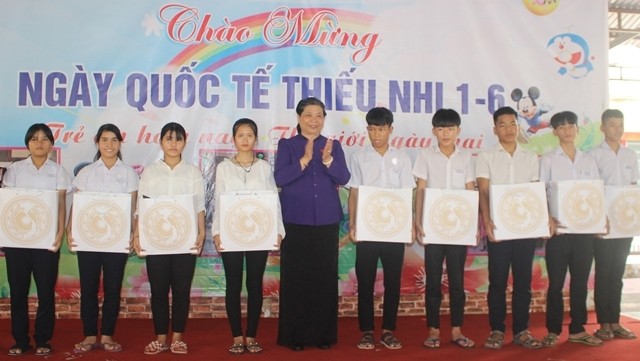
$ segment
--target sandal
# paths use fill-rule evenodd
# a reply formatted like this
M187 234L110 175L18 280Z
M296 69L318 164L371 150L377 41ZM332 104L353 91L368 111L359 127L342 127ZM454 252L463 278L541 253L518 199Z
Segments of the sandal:
M402 344L398 339L393 336L392 332L384 332L381 338L381 344L387 348L390 349L400 349L402 348Z
M81 342L74 345L73 353L85 353L93 350L101 346L97 343L85 343Z
M14 344L8 351L8 355L11 356L21 356L28 352L30 349L31 351L32 346L30 345L21 346L17 344Z
M113 342L106 342L99 344L99 347L108 352L118 352L122 351L122 347L119 343L115 342L111 341Z
M538 349L542 347L542 343L531 334L528 330L524 330L515 335L513 342L514 344L522 346L527 349Z
M558 343L559 335L558 335L554 333L549 333L543 337L542 342L542 346L547 347L554 347Z
M600 339L591 335L587 334L577 338L573 338L569 337L569 342L578 343L585 344L583 345L598 347L598 346L602 346L604 342Z
M440 339L437 337L428 337L423 343L423 345L427 348L433 349L437 349L440 348Z
M456 339L451 342L462 348L473 348L475 344L472 340L468 338L463 335L461 335Z
M610 340L614 338L614 334L612 330L610 329L601 329L603 328L596 330L593 335L598 338L602 340Z
M637 337L633 332L623 327L619 327L611 330L613 336L617 338L626 339L636 339Z
M169 350L169 347L165 344L160 342L160 341L155 340L153 341L152 341L146 346L144 350L144 354L151 355L155 355L165 351Z
M504 332L496 330L492 331L487 339L484 344L484 347L490 349L494 349L494 350L502 348L504 340Z
M43 345L38 345L36 348L35 355L38 356L47 356L51 354L52 354L52 346L49 344L41 344Z
M239 355L245 352L245 345L241 343L235 343L228 349L229 353L236 355Z
M246 348L246 349L249 353L254 354L259 353L263 351L263 348L258 342L255 341L247 343Z
M362 336L357 346L359 348L357 349L367 350L374 349L375 347L375 342L374 337L372 332L365 332Z
M187 354L188 352L187 344L184 342L180 340L174 340L176 341L172 341L170 348L171 353L176 354Z

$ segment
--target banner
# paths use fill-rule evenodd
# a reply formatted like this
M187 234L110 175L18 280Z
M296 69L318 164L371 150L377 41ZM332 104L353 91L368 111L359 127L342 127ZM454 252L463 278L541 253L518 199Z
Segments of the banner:
M368 144L364 115L372 106L387 106L396 116L390 146L405 150L414 159L419 149L437 144L431 133L431 116L439 108L453 108L462 115L462 128L458 145L475 153L496 143L491 114L500 106L510 106L518 110L524 145L540 154L558 145L549 128L549 117L556 112L570 109L580 116L579 146L586 150L601 142L598 119L607 102L607 4L605 0L515 1L328 0L286 1L152 0L141 2L118 0L101 3L78 0L54 1L24 0L7 3L0 14L0 124L1 167L25 156L23 139L27 128L36 121L46 123L54 130L56 158L73 174L91 161L96 150L93 138L100 124L115 123L124 133L123 160L140 171L160 157L159 132L165 123L175 121L184 125L189 134L183 158L200 166L207 182L207 230L211 224L215 166L222 158L234 153L231 125L237 118L248 117L258 122L259 155L273 164L278 139L296 135L296 102L311 95L323 100L328 111L323 133L338 140L348 155ZM212 247L210 233L193 282L194 295L224 295L224 281L221 260ZM406 255L402 289L404 293L422 292L422 247L416 244ZM344 224L341 230L340 267L341 294L349 294L355 254ZM144 261L132 256L127 267L124 295L148 295ZM63 253L58 284L60 293L78 288L76 257ZM274 253L266 269L265 294L277 294L279 254ZM470 257L469 270L486 268L484 256ZM478 287L467 281L467 289L472 292L487 288L484 279Z

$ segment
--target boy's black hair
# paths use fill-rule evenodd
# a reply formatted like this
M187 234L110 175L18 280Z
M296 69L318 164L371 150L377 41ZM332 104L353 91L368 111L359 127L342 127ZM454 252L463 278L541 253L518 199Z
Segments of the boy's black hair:
M37 123L30 126L27 131L25 137L25 144L28 149L29 143L34 136L36 134L41 131L50 142L54 146L54 137L52 132L50 128L46 124L42 123Z
M560 126L566 124L573 125L577 124L578 118L576 114L570 111L563 111L553 115L550 120L550 123L553 129L555 129Z
M443 109L436 110L432 118L432 125L434 128L439 127L448 127L455 126L459 127L461 123L461 118L458 112L452 109Z
M494 112L493 117L494 125L495 125L499 117L503 115L514 115L517 120L518 114L513 108L508 106L505 106L498 109Z
M393 122L393 116L392 112L388 109L383 107L374 107L368 111L365 118L368 125L381 126L387 125L391 126Z
M621 111L617 109L606 109L603 113L601 119L603 124L607 121L612 118L619 118L624 119L624 115L623 115L622 111Z

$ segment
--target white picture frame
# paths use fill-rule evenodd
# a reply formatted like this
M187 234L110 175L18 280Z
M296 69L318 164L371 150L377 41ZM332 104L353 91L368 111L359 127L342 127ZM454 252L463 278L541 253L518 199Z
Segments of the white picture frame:
M356 224L356 236L359 241L394 242L395 243L411 243L412 239L412 222L413 218L412 205L412 201L413 189L409 188L396 189L394 188L385 188L366 186L359 186L358 191L357 211Z
M425 191L422 223L425 236L421 243L426 244L462 245L475 246L477 242L476 238L478 227L478 212L479 196L477 191L473 190L460 190L448 189L426 188Z
M74 251L83 251L117 253L130 253L131 229L131 194L121 193L78 192L73 195L72 230L73 242L76 246L70 249Z
M261 191L225 192L220 194L220 235L222 252L239 251L276 250L278 233L278 192L265 190Z
M142 249L141 256L152 255L179 254L198 254L194 248L198 230L197 216L195 210L195 194L190 195L177 195L143 198L139 202L139 218L138 222L140 243Z
M548 211L545 184L541 182L531 182L518 184L490 185L490 214L495 227L493 231L495 239L499 241L521 239L545 238L550 236L549 227L549 215Z
M52 190L37 190L17 188L0 188L0 247L40 249L54 250L55 237L58 230L58 191Z

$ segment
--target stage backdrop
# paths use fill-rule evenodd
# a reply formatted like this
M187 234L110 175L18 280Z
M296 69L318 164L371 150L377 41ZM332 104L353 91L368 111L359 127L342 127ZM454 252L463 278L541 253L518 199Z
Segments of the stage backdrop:
M367 144L364 115L372 106L386 106L396 114L391 147L403 149L414 159L419 149L435 145L430 124L432 115L438 108L454 108L463 115L459 146L476 153L495 144L491 113L504 104L519 109L523 144L541 155L557 144L547 124L552 113L570 109L580 116L580 147L587 150L603 140L598 130L599 116L607 104L607 1L555 0L433 1L415 0L265 1L257 0L113 1L101 2L78 0L54 1L25 0L6 2L0 15L0 144L2 165L24 157L24 132L32 123L45 122L54 130L57 159L73 174L93 159L96 149L92 138L100 124L114 123L127 134L122 150L124 161L141 171L161 156L157 133L166 122L181 122L190 134L183 158L199 165L207 181L207 222L211 222L214 170L220 160L234 152L230 127L237 118L250 117L259 124L259 154L273 163L278 140L295 135L295 105L302 97L315 96L325 101L328 113L323 133L340 141L348 156ZM209 233L204 254L198 260L192 295L224 295L225 280L220 256L213 250ZM402 284L403 294L424 292L423 247L408 245ZM352 295L358 290L353 268L355 253L344 224L341 230L339 275L341 295ZM473 248L467 264L466 287L469 292L485 292L488 286L484 246ZM149 288L144 260L132 255L127 266L123 296L149 296ZM77 297L79 286L76 257L63 246L58 289L61 297ZM269 259L265 280L265 295L278 295L279 257L276 251ZM546 273L541 255L536 258L533 289L545 289ZM0 296L9 297L5 266L0 267ZM342 190L342 198L346 213L346 191Z

